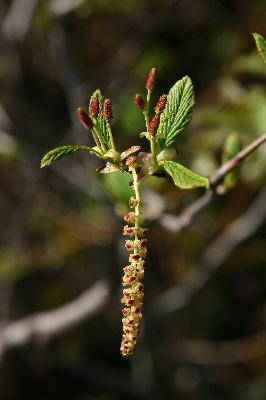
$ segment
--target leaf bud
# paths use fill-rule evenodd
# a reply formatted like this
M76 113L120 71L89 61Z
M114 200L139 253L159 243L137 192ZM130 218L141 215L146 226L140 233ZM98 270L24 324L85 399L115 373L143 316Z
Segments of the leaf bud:
M80 121L87 130L93 126L93 123L90 117L86 111L82 108L78 108L77 110L77 114Z
M113 118L113 113L111 100L109 99L105 99L103 105L102 113L103 117L107 123L110 123Z
M136 94L134 98L134 102L137 108L143 110L145 106L145 102L141 95L140 94Z
M99 102L98 97L94 96L95 97L91 97L89 105L89 114L94 117L98 117L97 116L99 112Z
M157 115L157 113L161 113L164 109L166 105L167 101L167 96L166 94L162 94L159 99L154 109L156 113Z
M155 68L151 68L151 69L148 73L146 80L145 86L147 90L151 90L154 89L154 88L156 84L155 75L156 77L156 70Z
M157 113L156 116L155 114L151 120L150 120L148 128L148 132L153 135L155 134L159 126L160 121L160 117Z

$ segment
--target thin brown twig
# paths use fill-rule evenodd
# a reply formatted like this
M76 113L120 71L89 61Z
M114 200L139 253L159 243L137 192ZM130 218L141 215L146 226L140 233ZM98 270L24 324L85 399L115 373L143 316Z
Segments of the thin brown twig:
M110 291L109 285L104 281L99 281L72 301L52 311L40 312L21 319L17 321L7 323L0 331L0 358L8 350L15 347L21 347L32 341L39 342L45 342L56 336L60 335L79 325L88 318L101 310L106 304L108 300Z
M250 155L260 146L266 141L266 134L264 134L248 145L233 158L224 164L219 168L216 171L210 178L210 189L201 197L189 206L184 210L177 216L165 214L160 218L159 223L165 228L174 232L179 232L183 229L189 226L196 215L211 202L216 195L221 195L225 193L225 190L219 191L218 189L224 178L228 173L239 166L241 162L247 158Z
M266 189L264 188L259 193L247 210L239 217L226 227L223 231L207 248L202 255L197 266L190 270L179 284L167 290L161 294L153 304L152 312L159 317L180 309L187 305L196 293L203 287L213 274L223 263L235 248L253 234L263 225L266 215Z
M234 157L230 160L224 164L214 173L210 179L211 186L212 188L216 188L222 181L227 173L238 167L241 162L250 155L260 146L266 141L266 134L263 134L258 138L247 146L242 150Z
M180 339L175 345L172 354L180 360L182 360L187 363L198 365L216 365L223 366L249 362L252 360L266 356L265 344L266 342L266 333L264 330L263 332L246 337L232 340L226 340L218 342L212 342L207 340L197 339Z

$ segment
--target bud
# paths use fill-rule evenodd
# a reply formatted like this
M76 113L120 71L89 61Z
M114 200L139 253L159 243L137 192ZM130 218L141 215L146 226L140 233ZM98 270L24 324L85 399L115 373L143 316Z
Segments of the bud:
M161 95L154 109L156 113L157 115L157 113L161 113L164 109L166 105L167 101L167 95L163 94L164 95Z
M138 200L136 198L132 197L130 197L129 202L130 209L131 208L135 208L138 204Z
M145 86L147 90L151 90L154 89L156 82L155 80L156 70L155 68L152 68L149 72L147 76L147 77L146 81Z
M82 108L78 108L77 110L77 114L80 121L87 130L93 126L93 123L87 112Z
M128 224L132 224L134 222L135 216L134 212L129 212L125 214L124 217L124 221Z
M134 102L137 108L143 110L145 106L145 102L141 95L137 94L136 94L134 98Z
M156 114L156 116L155 114L149 123L148 130L148 132L153 135L156 133L156 132L159 126L160 120L160 116Z
M89 114L94 117L96 117L98 115L99 111L99 102L98 97L94 96L95 97L91 97L89 105Z
M125 160L126 165L136 167L137 165L137 157L135 156L129 156L128 158L127 156L126 162Z
M102 113L104 118L107 123L110 123L113 118L113 114L111 100L109 99L105 99L103 105Z

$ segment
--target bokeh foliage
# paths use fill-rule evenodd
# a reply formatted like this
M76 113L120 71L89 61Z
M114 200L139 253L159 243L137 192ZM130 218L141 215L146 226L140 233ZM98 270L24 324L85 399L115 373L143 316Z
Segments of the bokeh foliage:
M177 143L180 162L203 175L210 176L221 163L224 143L230 134L239 134L243 147L266 131L266 69L256 51L251 32L258 32L265 36L266 5L264 0L248 1L216 1L86 0L71 9L63 5L75 2L38 0L27 24L22 15L11 16L12 7L16 2L0 2L1 37L0 50L0 217L1 236L0 259L0 314L3 321L19 318L37 311L51 309L71 300L98 279L108 279L112 285L112 298L105 310L72 332L44 346L33 345L6 355L1 368L0 399L138 399L161 398L189 400L200 399L256 400L264 398L266 390L265 350L259 357L231 365L206 365L202 363L194 364L177 356L174 350L181 339L202 339L216 342L249 337L265 330L265 298L266 278L265 229L261 229L235 250L202 290L180 311L167 315L158 323L151 321L147 310L144 334L138 352L131 363L121 360L119 353L120 328L120 306L119 301L121 270L126 258L121 241L121 219L131 189L123 184L130 178L126 175L96 176L95 171L101 164L83 154L78 154L48 170L39 170L40 157L51 148L72 143L87 145L86 133L76 121L75 108L86 105L94 90L100 87L105 95L113 99L115 116L114 129L120 149L143 144L137 135L144 128L140 113L135 109L132 99L135 93L144 90L144 78L148 69L155 65L160 72L155 97L168 91L173 82L185 75L190 75L196 90L196 104L190 127ZM243 213L265 183L265 145L251 156L239 170L236 187L224 197L215 201L199 215L191 227L177 235L162 228L153 216L160 212L160 202L153 192L164 199L167 212L177 213L201 195L204 191L181 192L166 179L147 179L145 198L152 203L145 204L150 219L150 241L145 282L145 305L148 311L163 290L179 283L190 270L197 267L197 262L204 249L236 218ZM23 14L30 16L29 2L25 2Z

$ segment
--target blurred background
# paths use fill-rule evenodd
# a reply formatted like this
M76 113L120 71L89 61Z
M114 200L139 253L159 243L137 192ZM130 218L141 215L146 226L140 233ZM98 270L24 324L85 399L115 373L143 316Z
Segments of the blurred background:
M91 94L98 87L113 101L114 115L113 127L118 149L123 150L134 144L146 145L137 135L144 129L142 114L135 109L132 99L136 92L144 93L145 73L155 65L159 74L155 96L167 92L176 80L188 73L195 85L196 103L192 123L178 143L181 163L208 177L220 166L225 138L232 132L239 133L244 147L266 131L266 68L256 51L251 31L266 35L266 0L178 0L1 0L0 6L0 299L0 398L27 400L65 399L82 400L149 399L216 400L264 400L266 396L266 311L265 188L265 146L261 146L240 168L237 184L228 194L215 199L198 215L190 226L181 232L175 232L175 217L204 193L201 189L180 192L168 179L149 178L143 186L144 207L149 228L149 249L146 266L144 316L139 342L132 359L126 360L120 356L121 308L120 304L122 267L127 264L127 255L123 246L122 219L130 192L127 175L98 176L95 171L102 163L83 154L78 154L40 171L40 159L49 149L62 145L92 143L76 119L75 111L78 106L86 107Z

